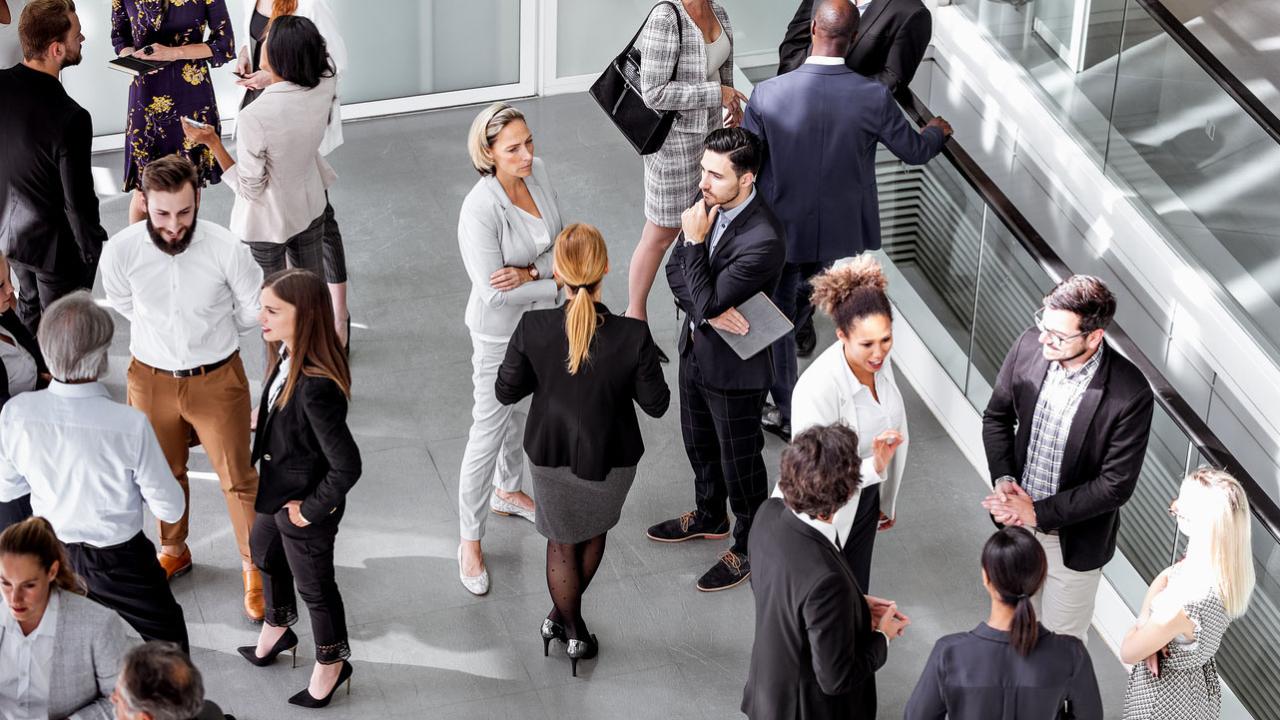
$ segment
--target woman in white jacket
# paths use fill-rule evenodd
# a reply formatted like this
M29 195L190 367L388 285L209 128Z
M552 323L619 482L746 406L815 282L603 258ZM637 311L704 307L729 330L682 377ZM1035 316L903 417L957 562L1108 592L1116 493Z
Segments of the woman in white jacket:
M800 377L793 393L792 424L793 436L810 427L841 422L856 431L859 438L859 454L863 459L861 487L833 519L844 553L864 594L868 591L872 553L876 532L890 529L895 523L896 501L906 460L908 434L905 408L888 357L893 344L892 306L885 292L887 281L877 260L865 254L816 276L812 281L814 306L830 316L836 324L838 340L820 355Z
M246 88L241 105L242 110L256 99L270 82L268 74L261 69L261 45L271 19L281 15L305 17L314 23L325 41L339 87L330 106L326 131L320 147L320 155L327 156L343 142L340 96L340 81L348 66L348 53L335 16L327 0L257 0L245 3L244 23L237 31L237 37L248 39L240 48L236 68L239 78L236 83ZM350 318L347 301L347 272L342 237L326 190L325 198L323 250L324 278L329 287L339 339L349 349Z

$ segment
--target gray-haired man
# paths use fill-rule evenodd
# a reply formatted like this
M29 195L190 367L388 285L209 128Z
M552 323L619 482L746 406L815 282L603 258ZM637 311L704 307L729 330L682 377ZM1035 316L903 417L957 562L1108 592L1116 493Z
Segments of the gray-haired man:
M217 705L204 699L204 689L201 674L188 657L176 644L164 642L150 642L132 648L125 657L112 697L116 720L224 720L225 716Z
M119 613L144 639L170 640L187 649L187 633L182 609L174 599L152 544L142 532L144 505L163 521L179 519L185 506L183 493L171 472L145 414L111 399L107 390L98 380L107 370L107 354L114 329L110 314L97 306L87 292L80 291L61 298L46 309L37 338L54 381L47 390L25 393L10 400L0 412L0 501L10 501L30 492L33 514L47 518L67 547L70 563L87 585L89 597Z

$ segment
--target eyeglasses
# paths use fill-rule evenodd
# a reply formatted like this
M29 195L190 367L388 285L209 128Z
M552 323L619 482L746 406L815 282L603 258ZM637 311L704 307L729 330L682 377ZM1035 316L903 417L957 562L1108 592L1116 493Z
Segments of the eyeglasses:
M1177 507L1177 499L1171 501L1167 510L1169 516L1176 520L1186 520L1187 516L1179 511Z
M1069 336L1065 336L1053 330L1048 329L1043 323L1044 308L1042 307L1033 312L1033 320L1035 326L1041 334L1048 335L1050 344L1056 347L1089 334L1089 331L1083 331Z

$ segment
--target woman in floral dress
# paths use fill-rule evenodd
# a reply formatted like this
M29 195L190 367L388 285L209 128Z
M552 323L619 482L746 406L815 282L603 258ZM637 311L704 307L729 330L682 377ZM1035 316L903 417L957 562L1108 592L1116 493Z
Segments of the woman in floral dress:
M155 73L136 77L131 84L126 132L124 191L135 190L130 207L130 223L142 220L145 213L139 182L142 169L150 160L181 151L197 165L202 185L219 182L221 171L211 151L185 140L180 118L187 117L213 126L220 133L220 122L209 67L217 67L235 59L235 39L225 0L112 0L112 42L118 56L137 54L150 60L171 61L169 65Z

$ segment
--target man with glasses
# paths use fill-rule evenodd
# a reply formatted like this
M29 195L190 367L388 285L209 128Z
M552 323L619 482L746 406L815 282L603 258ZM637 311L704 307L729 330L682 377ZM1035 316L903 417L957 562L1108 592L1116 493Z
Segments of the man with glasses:
M1116 299L1103 282L1095 277L1079 275L1064 280L1050 293L1034 316L1036 325L1021 336L1004 361L983 419L983 439L994 490L983 502L997 524L1023 526L1034 531L1048 556L1049 569L1045 584L1033 600L1042 623L1052 631L1087 639L1102 567L1115 553L1121 506L1131 497L1140 473L1151 428L1154 396L1145 377L1131 362L1105 346L1104 335L1115 313Z

